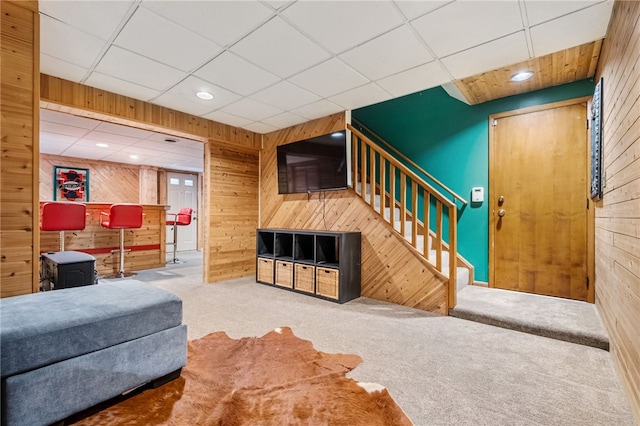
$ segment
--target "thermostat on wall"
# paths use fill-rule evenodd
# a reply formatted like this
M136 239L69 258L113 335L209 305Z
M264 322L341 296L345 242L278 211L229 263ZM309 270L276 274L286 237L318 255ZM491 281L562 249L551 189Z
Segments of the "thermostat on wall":
M480 203L484 201L484 188L482 187L473 187L471 192L471 201L475 203Z

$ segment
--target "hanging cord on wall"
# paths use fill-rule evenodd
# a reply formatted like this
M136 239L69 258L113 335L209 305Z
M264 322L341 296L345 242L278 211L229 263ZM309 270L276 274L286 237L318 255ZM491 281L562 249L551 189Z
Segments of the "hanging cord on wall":
M326 220L326 191L323 191L322 194L322 206L323 212L322 217L323 215L323 221L325 229L325 230L329 230L327 229Z

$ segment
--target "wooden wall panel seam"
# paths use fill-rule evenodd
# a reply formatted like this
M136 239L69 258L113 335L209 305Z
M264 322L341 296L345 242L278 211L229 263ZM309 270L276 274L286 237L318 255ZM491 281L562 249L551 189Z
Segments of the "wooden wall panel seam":
M603 200L596 204L595 233L596 255L596 303L610 338L612 358L627 394L636 419L640 423L640 326L640 259L637 255L640 251L640 165L638 158L640 148L640 83L640 2L615 1L613 10L597 71L597 78L603 77L603 110L604 118L603 131L604 169L606 177Z

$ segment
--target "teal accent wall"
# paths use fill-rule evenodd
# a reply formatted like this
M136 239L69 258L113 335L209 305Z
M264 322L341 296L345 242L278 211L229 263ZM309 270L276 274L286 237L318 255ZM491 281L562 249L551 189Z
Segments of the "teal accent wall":
M485 187L485 201L478 205L468 204L463 210L459 210L458 231L458 250L475 268L475 280L488 282L488 236L489 232L488 183L488 117L492 114L592 95L594 88L594 80L586 79L580 81L471 106L452 98L440 87L431 89L352 111L352 116L450 188L470 202L471 188L478 186Z

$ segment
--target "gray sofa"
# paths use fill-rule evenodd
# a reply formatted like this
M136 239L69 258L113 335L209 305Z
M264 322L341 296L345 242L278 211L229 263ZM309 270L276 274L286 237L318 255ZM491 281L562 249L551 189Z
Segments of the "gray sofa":
M182 300L175 295L135 280L119 281L0 299L0 334L2 425L47 425L64 419L73 414L155 380L167 380L178 377L182 367L186 365L186 325L182 325Z

